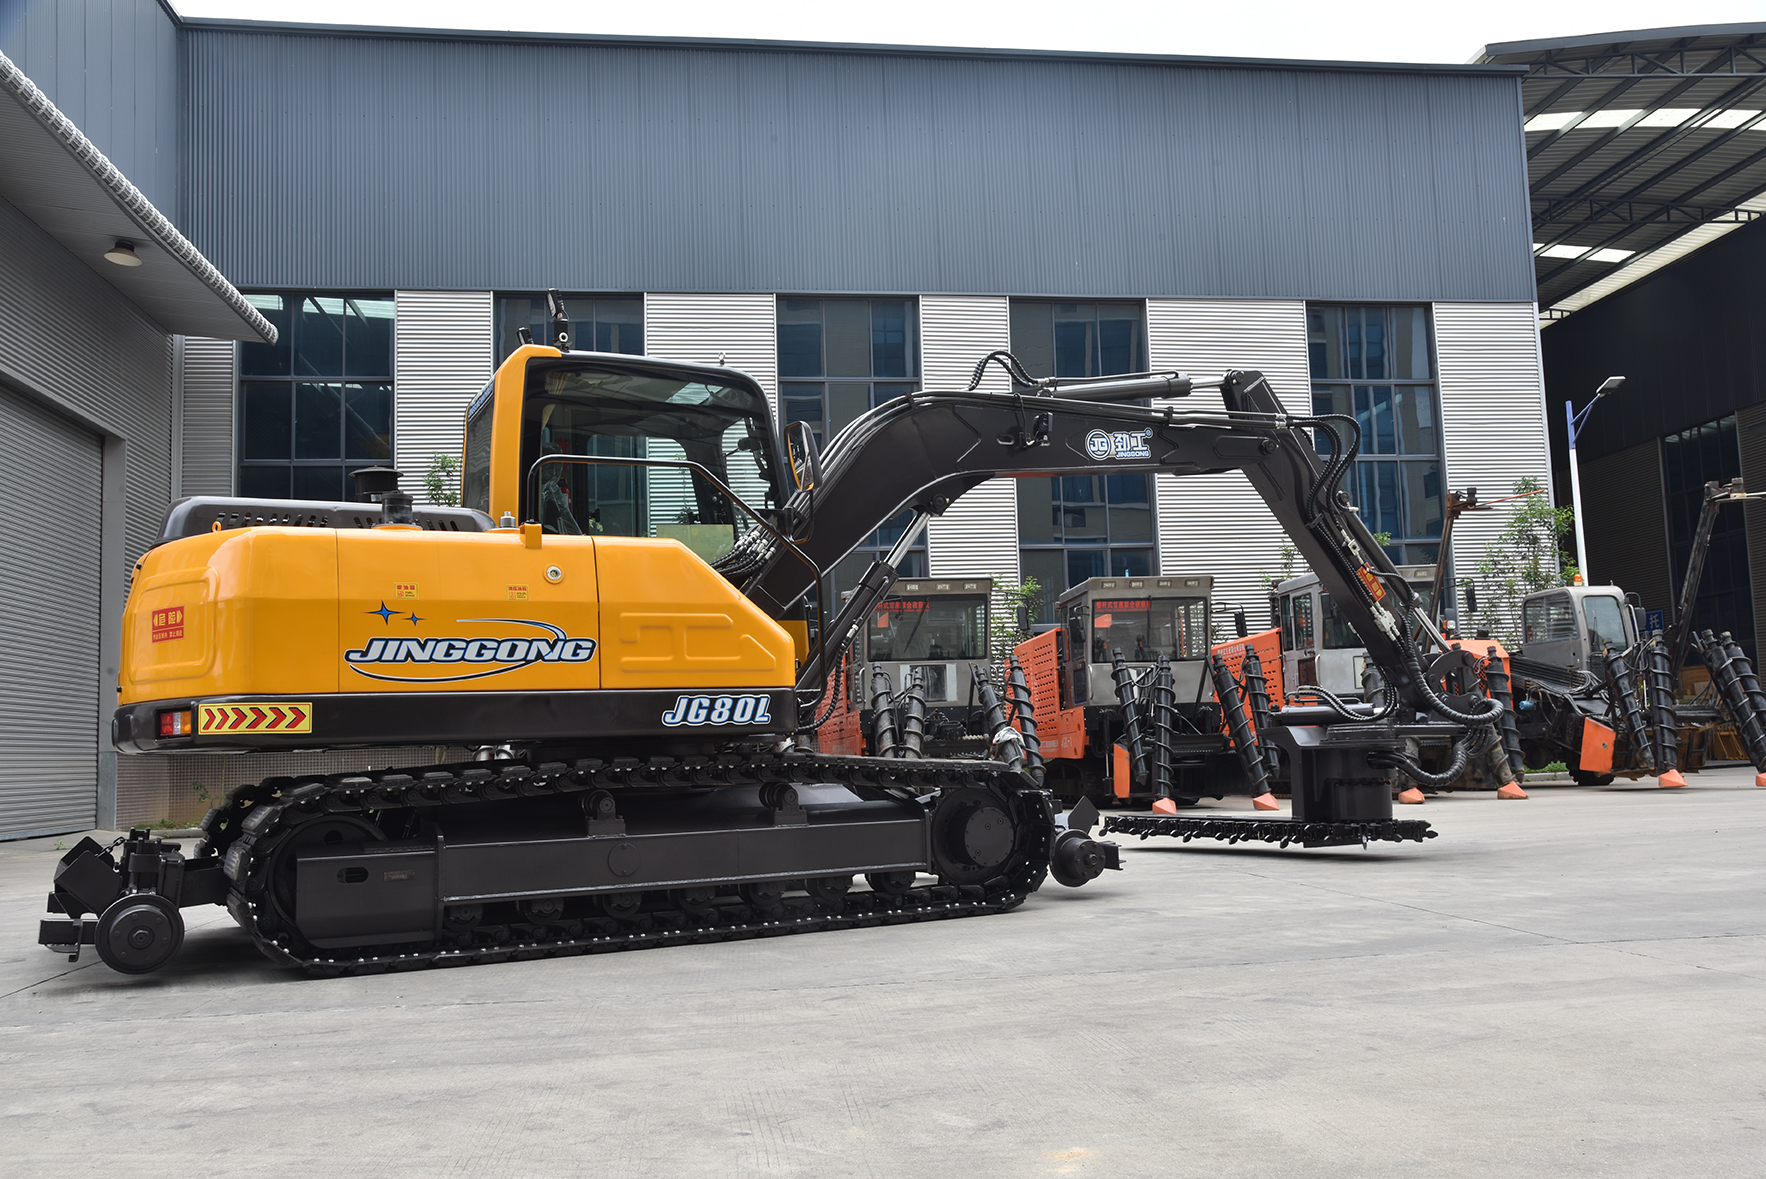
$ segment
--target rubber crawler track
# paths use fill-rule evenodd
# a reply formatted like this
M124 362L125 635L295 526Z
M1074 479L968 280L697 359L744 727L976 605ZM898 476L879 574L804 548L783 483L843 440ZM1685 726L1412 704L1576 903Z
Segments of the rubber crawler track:
M1054 814L1049 796L1000 763L765 754L716 758L658 758L527 765L470 763L308 778L274 778L239 788L202 823L210 850L221 855L231 885L227 909L270 960L322 976L498 962L983 915L1013 910L1038 888L1047 874ZM399 946L320 950L307 945L294 930L272 928L280 923L268 900L268 861L280 834L313 817L580 792L598 788L835 783L873 793L879 790L927 798L937 790L967 786L989 788L1013 802L1022 831L1004 874L982 884L917 887L898 897L855 891L835 904L792 895L770 911L741 903L721 903L707 918L669 910L646 912L630 922L596 917L483 926L427 947Z

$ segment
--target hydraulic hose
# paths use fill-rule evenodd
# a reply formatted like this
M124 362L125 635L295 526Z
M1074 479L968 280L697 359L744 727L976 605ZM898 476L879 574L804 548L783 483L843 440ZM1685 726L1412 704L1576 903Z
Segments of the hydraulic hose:
M1481 753L1496 740L1494 728L1488 725L1482 725L1454 744L1449 764L1440 773L1432 773L1423 769L1416 761L1404 754L1388 751L1370 751L1367 756L1368 763L1376 767L1395 768L1419 784L1439 788L1451 785L1460 777L1473 753ZM1475 737L1478 748L1472 750Z

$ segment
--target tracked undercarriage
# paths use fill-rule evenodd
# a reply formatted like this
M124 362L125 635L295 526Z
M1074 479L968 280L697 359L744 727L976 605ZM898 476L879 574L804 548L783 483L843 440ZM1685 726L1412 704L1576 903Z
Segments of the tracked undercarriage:
M1047 795L999 763L765 754L541 763L476 763L314 778L278 778L240 788L206 818L204 841L193 860L141 831L124 843L122 863L89 839L64 857L51 905L69 916L45 921L42 940L78 956L80 944L94 944L107 963L131 974L155 969L179 949L182 905L221 901L264 953L278 963L325 975L496 961L977 915L1014 909L1053 871L1066 883L1080 883L1115 865L1115 849L1058 824Z

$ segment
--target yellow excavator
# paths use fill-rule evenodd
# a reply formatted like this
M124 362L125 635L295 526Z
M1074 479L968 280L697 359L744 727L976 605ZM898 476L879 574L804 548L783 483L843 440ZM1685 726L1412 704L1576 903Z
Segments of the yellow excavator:
M859 757L815 753L813 732L840 694L837 670L853 633L894 584L896 566L932 516L995 475L1246 469L1310 560L1381 634L1409 635L1377 544L1322 488L1355 453L1342 421L1288 418L1255 372L1219 380L1228 412L1185 414L1144 400L1186 396L1193 383L1174 372L1088 382L1034 381L1005 353L1015 392L964 391L915 393L874 408L832 440L824 455L801 422L777 428L762 388L734 369L569 350L563 306L553 297L561 346L519 346L465 411L461 507L414 506L391 472L364 472L363 490L380 502L328 503L196 497L172 505L160 541L136 564L125 614L115 746L129 754L413 747L408 769L273 778L237 788L208 816L195 854L138 829L107 847L87 838L60 860L39 942L75 957L90 944L113 969L142 974L168 962L183 941L182 907L222 903L270 959L317 973L365 972L984 914L1017 907L1049 875L1076 886L1119 864L1116 846L1091 838L1095 809L1056 814L1017 715L995 733L988 758ZM1390 784L1420 740L1460 746L1489 715L1428 717L1395 696L1384 710L1319 709L1292 760L1314 826L1390 821ZM830 571L883 522L908 509L914 522L838 608ZM469 747L472 760L422 765L421 747ZM1303 425L1331 433L1336 449L1322 464Z

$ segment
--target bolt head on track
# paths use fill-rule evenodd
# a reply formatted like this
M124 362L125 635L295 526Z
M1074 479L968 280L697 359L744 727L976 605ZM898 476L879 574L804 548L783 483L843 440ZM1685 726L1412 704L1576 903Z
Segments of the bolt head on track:
M136 894L122 896L112 903L99 918L96 933L96 948L101 959L113 969L126 974L145 974L161 967L176 954L184 939L184 925L177 907L165 898L152 894Z

